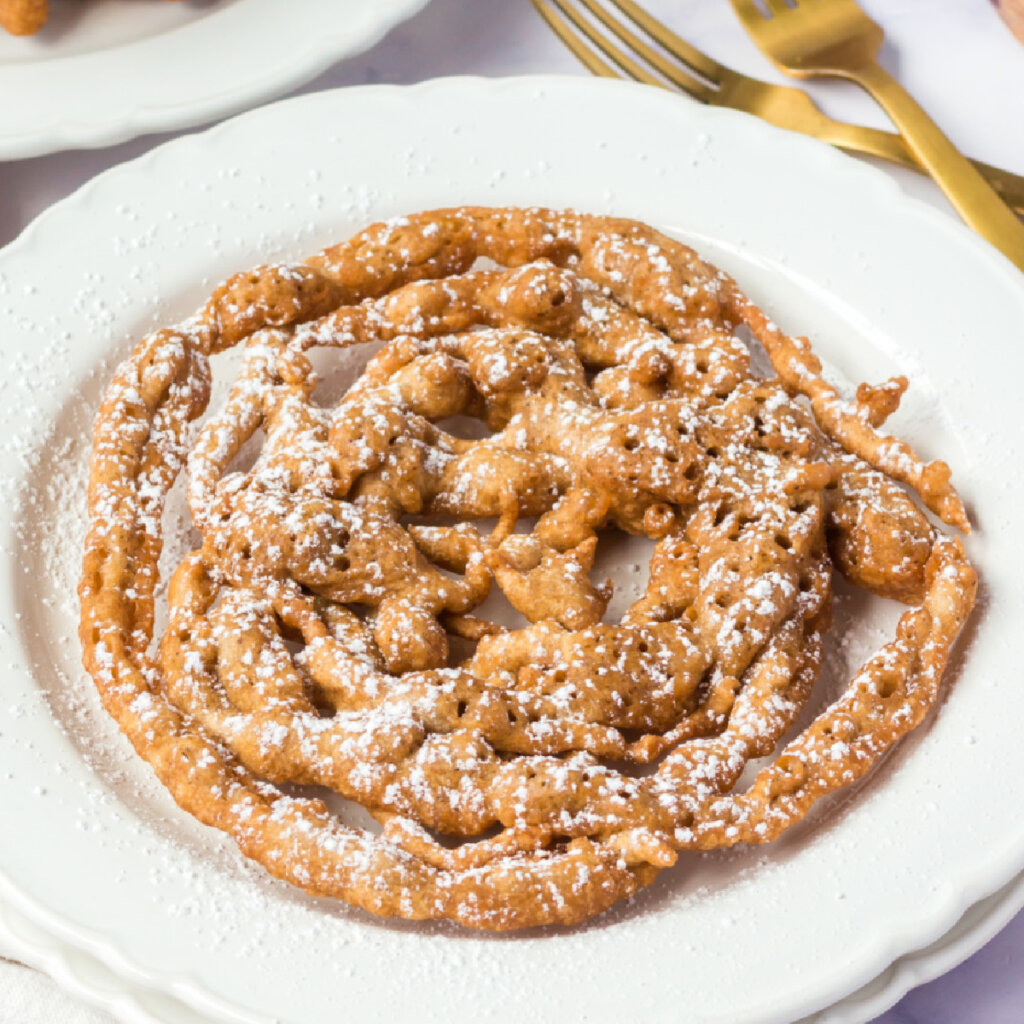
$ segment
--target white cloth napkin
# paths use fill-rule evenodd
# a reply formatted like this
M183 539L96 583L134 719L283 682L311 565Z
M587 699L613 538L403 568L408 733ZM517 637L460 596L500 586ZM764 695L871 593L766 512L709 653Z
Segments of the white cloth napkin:
M886 28L887 41L882 59L967 154L1024 172L1024 51L985 0L861 0L863 6ZM300 92L368 82L408 83L447 74L505 75L538 72L582 74L580 67L539 21L530 4L498 0L435 0L416 18L398 29L369 53L340 65ZM975 995L956 996L956 989L932 999L925 987L879 1019L878 1024L1007 1024L1020 1021L1019 1007L1024 1005L1024 925L1014 922L1011 948L977 954L962 976L980 978ZM100 152L59 154L0 168L0 193L11 201L0 205L0 245L6 244L38 213L96 173L149 149L153 140L139 140ZM645 5L693 43L727 64L758 77L784 81L746 38L724 0L645 0ZM113 1024L113 1017L66 995L42 973L0 959L0 1024ZM835 83L805 84L830 115L884 127L885 118L868 98L852 87ZM946 210L950 209L933 185L911 173L889 169L907 191ZM0 928L0 957L18 954Z
M114 1019L109 1014L84 1005L81 1001L65 993L46 975L23 965L0 959L0 1024L114 1024Z

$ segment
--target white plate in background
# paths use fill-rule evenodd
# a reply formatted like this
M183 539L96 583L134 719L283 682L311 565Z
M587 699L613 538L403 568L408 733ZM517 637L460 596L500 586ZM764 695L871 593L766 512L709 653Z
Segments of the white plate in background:
M59 150L110 145L144 133L186 128L253 106L307 81L339 59L371 47L390 27L424 7L425 0L182 0L51 0L49 22L32 37L15 37L0 31L0 159L25 158Z

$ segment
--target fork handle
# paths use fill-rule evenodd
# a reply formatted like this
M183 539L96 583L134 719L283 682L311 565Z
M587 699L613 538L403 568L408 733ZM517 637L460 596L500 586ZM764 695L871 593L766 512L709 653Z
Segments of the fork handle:
M908 146L945 194L965 222L1002 252L1024 272L1024 226L978 172L899 83L875 61L843 73L870 92L888 114L903 136Z
M907 146L902 136L889 131L829 120L812 132L785 124L779 125L794 130L801 130L832 145L854 153L878 157L908 169L923 173L921 165ZM971 162L1005 202L1019 215L1024 216L1024 178L996 166L972 158Z

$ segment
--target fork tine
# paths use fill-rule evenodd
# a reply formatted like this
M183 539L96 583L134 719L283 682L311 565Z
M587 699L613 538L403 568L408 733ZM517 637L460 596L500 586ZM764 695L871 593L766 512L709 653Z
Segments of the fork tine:
M750 30L753 31L753 26L759 26L766 18L766 16L753 0L730 0L735 12L744 24L751 27Z
M623 77L587 45L549 5L546 0L532 0L534 7L562 42L585 67L594 74L602 77L617 78Z
M632 78L649 85L661 85L659 81L632 58L597 30L594 25L573 8L567 0L550 0L551 4L561 12L576 29Z
M597 19L603 24L608 31L672 83L703 102L708 102L713 90L704 82L697 79L670 61L644 41L595 0L577 0Z
M657 19L633 0L610 0L610 3L636 24L648 35L679 60L712 83L720 84L722 78L730 74L729 70L706 54L692 46L662 22Z
M663 88L668 86L644 72L634 62L624 59L627 65L618 70L614 68L593 50L587 39L595 39L594 32L586 32L586 39L572 29L551 7L552 2L561 10L567 14L574 25L583 26L587 24L579 15L569 10L563 0L531 0L535 8L570 51L592 72L603 77L618 78L632 78ZM698 101L704 103L712 102L717 91L704 82L671 65L661 57L662 71L672 83ZM606 21L620 37L626 36L632 38L650 54L655 54L638 39L621 26L610 21ZM606 53L612 50L621 54L615 47L598 42L592 45L599 45ZM718 65L713 65L726 74L735 74ZM704 57L700 52L694 50L698 57ZM635 69L639 74L634 74L631 69Z
M774 16L782 15L792 9L790 4L787 3L786 0L762 0L767 6Z

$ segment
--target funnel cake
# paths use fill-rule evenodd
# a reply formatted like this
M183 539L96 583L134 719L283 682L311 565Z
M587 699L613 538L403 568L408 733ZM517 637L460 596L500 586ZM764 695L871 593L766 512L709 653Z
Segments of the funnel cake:
M933 705L951 646L973 604L976 580L959 541L936 529L908 493L949 526L969 529L945 463L923 463L906 443L878 431L898 403L907 381L862 387L849 403L825 379L807 341L786 336L724 275L687 247L639 223L544 209L438 210L376 225L302 263L262 267L227 280L192 319L144 338L111 382L96 420L81 601L83 657L107 708L183 809L231 835L245 854L309 893L343 899L373 913L495 929L581 922L647 884L682 851L770 841L799 820L819 798L862 777ZM778 750L815 685L830 617L833 567L859 586L908 604L892 640L867 661L834 703ZM608 529L654 540L646 591L617 622L604 622L609 586L590 579L595 550ZM154 646L154 609L164 496L183 467L199 546L184 558L168 583L169 625ZM381 343L362 375L333 408L317 403L309 350ZM225 402L192 434L210 396L210 355L242 345L242 367ZM306 786L326 787L368 809L383 826L380 835L346 826ZM512 630L473 613L496 586L528 624ZM736 331L745 325L765 348L777 376L757 377ZM456 415L480 421L486 436L468 440L445 428ZM776 752L747 789L736 788L745 764ZM241 448L259 446L252 468L239 468Z

